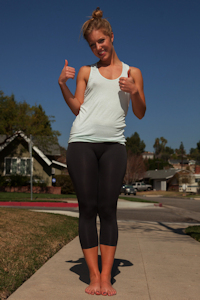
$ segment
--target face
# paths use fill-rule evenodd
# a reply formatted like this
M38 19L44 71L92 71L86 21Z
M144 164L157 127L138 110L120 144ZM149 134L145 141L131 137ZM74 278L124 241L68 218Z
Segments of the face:
M94 29L88 36L87 40L90 47L95 56L97 56L100 60L104 61L108 59L111 55L113 50L113 44L112 44L114 39L113 32L110 38L110 36L105 35L101 29L97 30Z

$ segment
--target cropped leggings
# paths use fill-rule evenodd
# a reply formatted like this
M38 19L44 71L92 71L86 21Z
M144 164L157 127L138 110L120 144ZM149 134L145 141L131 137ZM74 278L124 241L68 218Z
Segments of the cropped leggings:
M99 214L100 222L100 244L112 246L116 246L118 238L117 215L116 217L117 201L125 173L127 159L125 146L118 143L95 143L75 142L68 145L67 156L67 160L68 170L76 191L79 205L79 236L82 249L86 249L98 246L98 237L96 223L96 218Z

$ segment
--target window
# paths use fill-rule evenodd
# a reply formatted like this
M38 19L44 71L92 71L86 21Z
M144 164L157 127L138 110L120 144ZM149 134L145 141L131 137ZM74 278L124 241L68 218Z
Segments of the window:
M30 175L30 158L5 158L5 175L13 175L17 174L22 175Z

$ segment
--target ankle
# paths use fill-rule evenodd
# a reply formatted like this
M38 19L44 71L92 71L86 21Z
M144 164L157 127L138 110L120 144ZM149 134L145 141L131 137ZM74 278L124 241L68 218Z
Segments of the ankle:
M111 274L110 273L108 274L101 273L101 281L109 281L110 283L111 279Z
M90 275L90 280L99 280L101 277L100 272L91 272Z

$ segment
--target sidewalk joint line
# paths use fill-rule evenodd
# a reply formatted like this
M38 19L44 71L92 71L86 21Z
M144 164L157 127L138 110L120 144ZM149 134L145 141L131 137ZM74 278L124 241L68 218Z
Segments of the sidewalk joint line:
M140 250L142 259L144 271L146 280L148 293L149 295L149 299L151 300L151 298L149 286L147 278L147 275L145 267L144 260L143 256L142 251L138 237L138 234L136 233L137 240L139 245Z

